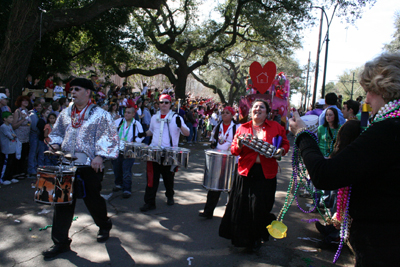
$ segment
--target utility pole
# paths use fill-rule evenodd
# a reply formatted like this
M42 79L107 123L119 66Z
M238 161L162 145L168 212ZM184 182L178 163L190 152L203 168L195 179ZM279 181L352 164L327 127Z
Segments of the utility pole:
M304 111L308 110L307 109L307 105L308 93L308 85L309 75L310 63L311 51L309 51L309 56L308 61L307 72L306 85L305 96L304 107Z
M315 106L317 90L318 79L319 65L319 59L321 43L321 39L323 22L323 16L324 14L322 8L321 10L321 14L320 25L319 34L318 45L316 62L315 75L314 86L313 99L312 103L313 107Z
M355 72L353 72L352 86L351 89L351 101L353 98L352 99L353 96L353 92L355 77Z

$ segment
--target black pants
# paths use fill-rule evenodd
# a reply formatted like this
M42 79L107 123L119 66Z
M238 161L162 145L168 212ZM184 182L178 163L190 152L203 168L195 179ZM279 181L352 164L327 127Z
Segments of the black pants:
M83 180L85 185L86 196L83 200L97 226L102 229L111 229L112 226L111 221L107 216L107 209L105 199L101 197L100 192L102 188L101 183L103 177L103 173L97 173L90 167L82 167L77 170L76 176L80 176ZM70 244L72 239L69 239L68 234L73 218L76 201L75 195L72 205L55 205L52 230L52 239L55 244ZM75 181L74 186L74 190L76 190L77 184Z
M175 172L171 172L171 166L169 165L167 166L161 165L156 162L147 162L147 182L144 199L145 203L148 204L155 205L155 200L157 191L159 186L160 174L162 174L163 179L166 190L165 194L167 198L173 197L174 193L173 186L174 188L174 180Z
M204 212L207 216L208 215L212 216L215 209L218 203L221 193L221 191L215 191L209 190L207 194L207 200L204 208Z
M1 165L0 174L1 172L0 179L2 179L4 181L13 179L14 171L15 170L13 167L14 161L16 160L15 153L11 154L6 154L0 153L0 167Z
M30 148L29 142L25 143L22 143L21 156L22 157L18 160L19 159L15 159L13 165L13 169L15 170L15 174L25 173L26 175L27 171L28 162L29 146Z

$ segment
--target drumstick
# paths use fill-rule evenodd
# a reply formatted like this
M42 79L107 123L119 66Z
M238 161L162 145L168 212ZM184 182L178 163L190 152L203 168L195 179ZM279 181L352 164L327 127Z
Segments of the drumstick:
M52 145L48 143L48 141L44 139L45 144L49 146L54 150L52 151L56 151L58 149L55 149Z

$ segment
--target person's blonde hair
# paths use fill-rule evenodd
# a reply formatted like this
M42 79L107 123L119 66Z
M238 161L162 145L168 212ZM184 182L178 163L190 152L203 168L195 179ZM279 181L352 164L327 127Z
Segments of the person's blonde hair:
M384 53L373 60L366 63L364 69L360 75L360 83L366 92L371 92L376 94L381 95L386 103L396 99L400 99L400 53Z

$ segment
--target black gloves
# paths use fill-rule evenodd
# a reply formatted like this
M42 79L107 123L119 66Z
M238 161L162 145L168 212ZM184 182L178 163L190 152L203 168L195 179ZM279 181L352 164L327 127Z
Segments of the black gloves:
M138 134L138 136L139 138L146 137L146 132L142 132Z
M178 114L176 117L176 124L178 128L181 128L182 124L180 118L180 117Z

